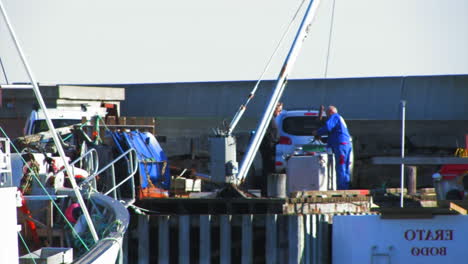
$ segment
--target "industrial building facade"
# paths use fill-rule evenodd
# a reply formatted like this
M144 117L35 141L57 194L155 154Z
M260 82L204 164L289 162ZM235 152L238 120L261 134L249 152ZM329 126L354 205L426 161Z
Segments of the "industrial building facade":
M331 79L290 80L281 99L284 103L285 109L302 108L316 108L322 105L334 104L346 120L353 138L358 168L357 175L367 175L362 177L361 186L372 187L373 182L387 182L390 186L397 183L399 179L390 175L399 175L399 166L381 166L370 164L369 157L376 156L399 156L401 143L401 121L402 117L401 100L406 101L406 155L446 156L459 147L465 147L468 130L468 106L466 102L468 95L468 75L443 76L387 77ZM212 129L229 123L235 113L247 98L255 84L255 81L172 83L122 85L126 90L126 99L122 104L122 114L129 116L151 116L157 119L157 133L168 140L162 144L169 155L182 155L197 152L205 152L208 148L207 137L213 133ZM265 81L260 86L248 108L236 131L241 151L248 143L250 131L255 130L270 97L274 81ZM431 185L431 175L438 167L421 167L418 173L418 181L422 186ZM372 180L373 175L389 179Z

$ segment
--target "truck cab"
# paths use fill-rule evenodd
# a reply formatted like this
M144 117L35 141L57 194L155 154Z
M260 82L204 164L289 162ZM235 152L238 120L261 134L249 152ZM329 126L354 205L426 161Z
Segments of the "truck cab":
M65 107L63 108L52 108L47 111L50 119L52 120L53 125L57 128L69 126L81 123L84 116L87 120L91 120L95 116L105 117L108 109L101 107L95 107L91 108L87 107ZM50 130L46 122L44 113L42 109L37 110L33 110L30 115L26 122L24 129L24 136L29 135L36 134Z

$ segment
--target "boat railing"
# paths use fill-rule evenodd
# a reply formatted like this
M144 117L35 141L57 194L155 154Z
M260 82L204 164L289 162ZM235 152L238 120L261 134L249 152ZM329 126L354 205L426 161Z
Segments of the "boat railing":
M80 185L80 187L87 185L92 181L95 182L98 175L100 175L107 170L110 169L111 174L112 187L103 194L108 195L112 193L113 198L117 200L121 200L121 195L118 195L117 190L121 186L128 181L130 181L131 196L131 200L126 204L130 204L134 202L136 198L135 185L134 176L136 173L138 168L137 163L138 163L136 149L132 148L123 153L108 164L95 173L87 177ZM115 164L122 159L126 160L128 168L128 173L123 180L118 183L116 181Z
M85 169L89 175L94 175L96 174L99 167L99 163L98 154L96 150L97 149L90 149L85 153L78 158L74 160L74 161L70 163L73 175L77 175L75 173L75 166L78 162L85 161L86 161L86 169ZM62 168L56 172L55 175L56 175L60 173L65 172L65 168ZM95 188L96 186L96 182L94 180L93 184Z

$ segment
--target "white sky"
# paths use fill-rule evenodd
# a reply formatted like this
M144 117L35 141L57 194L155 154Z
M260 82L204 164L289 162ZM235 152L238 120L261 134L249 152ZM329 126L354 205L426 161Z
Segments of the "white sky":
M131 1L121 0L86 0L74 1L52 0L2 0L5 6L37 80L43 83L137 83L256 80L260 75L297 8L302 0L180 0L176 1L144 0ZM343 77L462 74L468 74L468 0L336 0L328 63L327 78ZM322 0L317 17L290 78L325 78L333 0ZM0 24L0 54L10 82L28 81L19 62L2 20ZM297 22L267 75L266 79L276 79L298 25ZM4 84L3 74L0 74L0 82Z

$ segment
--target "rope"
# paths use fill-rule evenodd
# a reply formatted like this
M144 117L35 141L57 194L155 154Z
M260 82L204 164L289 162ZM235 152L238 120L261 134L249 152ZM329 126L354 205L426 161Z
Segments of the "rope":
M31 252L20 232L19 231L17 232L19 237L20 237L20 239L25 247L28 253L31 254ZM29 258L36 264L37 264L37 263L34 258Z
M88 121L87 121L83 123L78 127L79 130L83 130L81 129L88 123L90 122ZM62 140L65 141L72 137L73 135L72 133L70 134L66 137Z
M47 196L59 213L63 218L72 231L78 238L86 250L87 251L91 250L89 248L81 238L72 225L68 220L58 205L53 199L49 193L39 179L38 176L29 165L23 158L20 153L16 147L12 142L6 133L0 125L0 130L3 134L10 142L10 144L15 151L16 153L20 154L21 159L23 162L28 168L28 169L32 174L34 178L45 193Z
M147 162L145 161L143 161L144 168L144 172L146 176L148 183L151 188L155 188L154 184L153 184L151 179L150 176L149 171L147 167Z
M328 72L329 63L329 59L331 47L331 42L333 30L334 24L335 5L335 1L337 0L333 0L332 8L332 12L331 19L329 35L327 51L326 60L326 64L325 69L324 78L327 78Z

